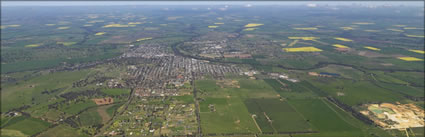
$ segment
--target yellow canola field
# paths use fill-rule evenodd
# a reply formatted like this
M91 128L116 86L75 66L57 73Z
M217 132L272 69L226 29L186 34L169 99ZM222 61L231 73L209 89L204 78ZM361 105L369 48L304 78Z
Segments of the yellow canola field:
M380 49L374 47L366 46L364 48L372 50L379 51Z
M419 30L423 30L425 28L421 28L411 27L405 27L402 29L410 30L415 29Z
M392 26L399 27L405 27L407 25L394 25Z
M141 41L154 39L151 37L147 37L145 38L141 38L135 41L139 41L137 42Z
M289 52L318 52L322 51L322 50L315 47L300 47L296 48L283 48L284 51Z
M99 32L94 35L98 36L103 35L107 32Z
M406 35L407 37L411 37L424 38L425 36L415 35Z
M415 57L397 57L400 59L406 61L421 61L423 60Z
M379 30L365 30L363 31L370 32L379 32Z
M105 28L118 27L134 27L137 25L129 25L115 24L111 24L103 26Z
M7 25L7 27L20 27L22 25Z
M311 27L307 27L305 28L295 28L293 29L300 30L317 30L319 28Z
M213 24L220 25L225 24L223 23L215 23Z
M142 22L130 22L127 24L132 25L142 24Z
M332 46L339 48L349 48L349 47L339 44L335 44Z
M421 50L409 50L409 51L422 54L425 54L425 51Z
M265 24L260 24L250 23L244 26L245 27L255 27L264 25Z
M33 47L39 47L41 45L39 44L31 44L24 46L29 48Z
M398 32L405 32L403 30L395 29L386 29L388 30Z
M301 39L302 40L315 40L320 38L316 37L287 37L290 39L297 40Z
M333 39L344 41L347 42L351 42L352 40L345 38L337 37Z
M243 30L246 31L252 31L258 28L247 28Z
M71 28L69 27L58 27L57 29L63 30Z
M354 28L350 27L340 27L341 29L346 30L354 30Z
M78 42L57 42L58 45L70 46L75 44Z
M217 28L219 26L208 26L208 28Z

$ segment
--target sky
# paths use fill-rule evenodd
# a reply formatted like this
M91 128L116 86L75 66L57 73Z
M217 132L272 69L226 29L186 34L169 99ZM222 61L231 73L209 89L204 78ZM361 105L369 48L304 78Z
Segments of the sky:
M345 1L341 2L335 1L301 1L297 2L291 1L270 1L266 2L254 1L1 1L1 7L10 6L100 6L123 5L244 5L248 4L255 5L298 5L315 4L319 5L323 4L332 5L349 5L353 4L374 5L392 5L419 6L423 6L425 1L411 1L407 2L397 1Z

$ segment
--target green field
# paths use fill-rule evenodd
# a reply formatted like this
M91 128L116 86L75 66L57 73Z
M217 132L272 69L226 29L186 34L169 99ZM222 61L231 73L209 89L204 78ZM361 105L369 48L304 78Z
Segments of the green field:
M403 101L404 99L402 95L393 92L376 86L369 82L365 81L358 81L338 79L330 79L326 80L321 78L320 82L311 82L313 85L330 95L335 97L346 104L351 106L368 103L379 102L390 102Z
M66 106L63 106L62 110L64 110L62 111L68 114L72 114L70 115L76 114L88 108L96 106L96 105L93 101L89 100L87 100L87 101L75 103L76 104L70 104Z
M46 131L39 135L41 137L57 137L55 136L59 135L63 137L89 137L89 136L76 130L71 127L64 124L60 124L62 125L59 125Z
M254 123L245 105L241 99L237 98L207 98L202 102L200 103L201 107L201 113L200 111L201 119L201 123L202 129L203 134L209 134L214 133L212 134L235 133L257 133L259 132ZM214 105L215 111L211 111L207 108L209 104Z
M117 95L128 94L130 93L130 90L128 89L122 89L117 88L113 89L106 89L102 90L102 92L108 95L115 96Z
M30 105L34 103L42 104L48 102L49 99L55 95L59 94L61 90L65 88L69 88L73 82L82 78L90 72L88 71L76 71L72 72L61 72L43 75L17 84L8 84L4 85L4 89L2 90L2 94L1 99L2 105L1 109L3 113L11 109L20 107L24 105ZM53 94L42 94L42 92L48 90L46 91L59 90L58 92L53 92Z
M281 101L277 99L269 99L249 99L245 100L245 104L247 107L249 112L256 115L256 120L261 129L264 133L268 132L270 133L287 132L308 131L312 131L309 125L304 118L291 107L287 102ZM271 121L266 118L268 117Z
M111 117L112 117L117 110L117 109L123 105L122 103L117 103L119 104L112 104L114 105L106 109L107 114Z
M79 121L81 124L81 126L89 126L98 125L102 124L102 119L97 110L97 107L93 107L95 108L87 109L89 110L82 112L84 113L79 114Z
M7 123L2 129L6 129L8 133L9 132L16 132L18 131L28 136L33 135L42 131L48 128L51 124L42 120L28 117L26 117L20 116L22 117L14 118ZM12 131L13 130L15 131Z
M389 136L388 133L381 129L373 126L367 125L352 116L348 113L339 108L333 104L329 102L322 99L311 99L307 100L288 100L289 104L291 104L297 111L297 112L301 113L314 128L312 129L319 131L319 133L294 135L297 136L313 136L317 137L324 136L333 136L337 137L341 135L352 136L371 136L372 134L380 136Z

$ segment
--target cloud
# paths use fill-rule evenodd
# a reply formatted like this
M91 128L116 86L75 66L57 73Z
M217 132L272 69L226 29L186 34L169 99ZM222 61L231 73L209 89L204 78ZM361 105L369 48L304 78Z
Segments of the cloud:
M308 6L306 7L317 7L317 4L312 3L310 3L306 5Z

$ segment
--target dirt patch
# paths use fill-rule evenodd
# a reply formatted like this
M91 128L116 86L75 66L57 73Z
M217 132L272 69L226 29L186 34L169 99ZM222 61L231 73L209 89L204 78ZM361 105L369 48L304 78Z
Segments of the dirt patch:
M382 66L393 66L393 64L391 63L381 63Z
M375 52L369 51L360 51L359 50L358 55L367 57L371 58L382 57L389 57L386 55Z
M240 88L239 82L237 80L233 80L228 79L224 80L219 80L215 83L222 88Z
M248 38L252 38L256 36L251 34L249 34L244 35Z
M363 114L367 116L378 125L384 128L385 129L398 129L400 130L408 128L417 127L424 127L424 110L420 108L413 104L397 104L384 103L380 104L368 104L364 105L367 109L363 111L359 111Z
M109 116L109 115L106 111L108 108L114 106L112 105L108 105L104 106L101 106L97 108L97 111L99 115L100 115L102 119L102 123L104 123L108 122L111 118L111 116Z
M103 105L112 104L114 102L113 98L108 97L108 98L93 99L92 100L98 105Z

